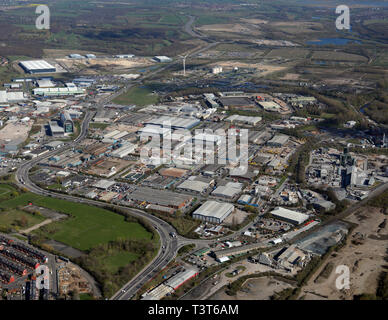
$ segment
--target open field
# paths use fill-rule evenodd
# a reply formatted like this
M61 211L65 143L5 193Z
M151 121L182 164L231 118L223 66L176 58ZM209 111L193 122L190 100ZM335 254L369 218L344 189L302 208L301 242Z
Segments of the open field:
M300 59L305 58L309 54L309 50L304 49L300 48L282 48L280 49L274 49L269 52L265 57L268 58L275 58L294 59Z
M285 33L296 35L316 32L323 31L323 26L322 24L317 22L299 21L288 21L284 22L275 22L268 24L272 27Z
M136 260L139 256L140 255L130 252L122 252L116 251L118 252L110 252L104 256L100 257L104 263L108 271L112 273L116 273L120 268L125 267L129 263Z
M359 55L351 54L346 53L337 51L315 51L313 55L312 54L312 59L317 60L325 60L340 61L361 62L365 62L368 60L364 57Z
M25 214L27 223L26 227L37 224L46 218L22 212L18 208L32 203L41 208L47 208L59 213L66 214L69 218L46 225L32 233L35 242L48 250L54 250L73 259L85 269L91 273L101 285L105 297L110 297L124 284L138 273L155 255L157 250L158 236L149 231L136 220L128 220L116 213L97 207L44 197L29 193L15 194L12 186L1 184L0 189L3 193L3 201L0 201L0 227L20 220Z
M129 105L133 104L137 106L145 106L145 105L157 103L158 99L158 96L153 94L152 93L151 91L143 87L136 87L138 88L133 88L129 90L125 93L113 100L114 103L122 105Z
M50 238L68 245L82 251L89 250L97 245L106 243L119 239L135 239L150 240L152 235L137 223L130 222L126 222L123 217L110 211L95 207L50 198L42 197L28 193L24 193L16 198L0 203L0 208L11 210L19 206L24 206L31 202L36 205L70 215L68 219L45 226L35 232L36 234Z
M9 228L16 229L24 229L32 227L40 223L46 219L41 216L31 214L20 210L14 209L10 209L12 210L7 210L3 212L0 212L0 228L5 230Z
M15 188L9 185L4 184L0 184L0 201L4 200L8 200L11 196L13 193L17 192Z

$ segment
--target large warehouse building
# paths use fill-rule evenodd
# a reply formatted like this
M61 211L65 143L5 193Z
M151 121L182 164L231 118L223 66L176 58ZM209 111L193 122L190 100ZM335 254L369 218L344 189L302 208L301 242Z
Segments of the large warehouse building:
M162 117L154 118L149 121L144 122L144 125L151 125L156 126L165 127L167 128L171 126L172 129L191 129L200 123L200 120L193 118L169 117L171 116L160 116Z
M224 203L213 201L207 201L199 208L193 213L193 218L207 222L219 224L223 222L235 209L233 205L228 203Z
M34 74L45 73L53 73L57 71L55 67L44 60L37 60L33 61L23 61L18 64L24 69L26 73Z
M297 225L301 224L310 218L309 217L309 216L305 214L287 209L279 207L274 209L271 213L271 215L275 218L277 218Z

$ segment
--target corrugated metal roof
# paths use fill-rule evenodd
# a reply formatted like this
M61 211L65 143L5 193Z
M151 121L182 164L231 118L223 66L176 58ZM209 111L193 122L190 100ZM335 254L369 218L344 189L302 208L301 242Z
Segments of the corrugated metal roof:
M166 285L174 289L178 288L180 286L187 281L193 277L199 272L195 271L197 270L191 269L186 270L186 271L179 273L165 282Z
M233 210L234 210L234 206L232 205L233 204L214 201L207 201L199 208L193 213L204 216L206 216L220 218L224 216L226 212Z
M270 212L272 213L271 214L277 217L287 219L292 220L299 223L300 224L307 220L309 217L308 215L295 211L294 211L280 207L279 207Z
M47 62L48 61L42 60L36 60L32 61L23 61L19 63L24 67L29 70L34 70L51 69L57 69L52 65Z

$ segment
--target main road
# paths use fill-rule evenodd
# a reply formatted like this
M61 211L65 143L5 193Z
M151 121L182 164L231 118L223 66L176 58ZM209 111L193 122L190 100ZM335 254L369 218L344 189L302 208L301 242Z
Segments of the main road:
M158 271L167 266L177 255L178 249L191 240L180 237L172 236L177 234L175 229L170 225L162 220L141 210L129 208L124 206L103 203L98 201L73 196L65 194L61 194L47 190L41 188L32 182L29 176L29 172L33 167L37 166L40 162L74 147L87 137L90 123L95 113L89 110L83 119L79 135L74 141L67 143L61 148L52 151L25 163L20 166L16 172L16 181L19 186L26 189L31 192L40 195L80 203L101 207L109 207L112 209L119 209L139 218L146 220L155 228L159 235L160 241L160 248L154 259L137 275L120 289L111 299L120 300L126 300L131 299L142 286L156 275ZM175 66L178 62L172 62L148 73L144 77L125 86L117 92L98 101L96 108L97 110L101 109L108 103L134 86L140 83L144 80L166 70L171 67ZM201 52L215 45L215 43L209 43L204 46L194 49L190 54Z

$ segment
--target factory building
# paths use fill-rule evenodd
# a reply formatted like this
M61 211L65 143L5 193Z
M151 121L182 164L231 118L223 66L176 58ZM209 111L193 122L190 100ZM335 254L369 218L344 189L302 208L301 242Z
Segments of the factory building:
M145 125L159 126L162 127L176 129L174 130L185 129L189 130L191 129L200 123L200 120L193 118L172 117L168 116L161 116L163 117L154 118L149 121L144 122Z
M170 287L175 291L185 283L190 280L194 278L198 275L198 271L197 271L193 269L189 269L179 273L166 281L165 284L166 286Z
M98 181L92 186L94 187L101 190L107 190L114 185L115 185L115 181L109 180L105 180L103 179Z
M212 193L213 196L227 198L231 199L238 195L238 194L242 192L243 184L239 183L232 182L228 182L226 185L222 186L218 186Z
M261 121L262 121L262 117L240 116L242 115L233 115L229 117L224 121L230 122L233 124L244 124L248 125L255 126Z
M50 79L41 79L36 81L36 85L40 88L51 88L55 87L55 83Z
M126 143L119 148L113 151L111 154L112 157L121 158L121 159L127 156L135 151L136 147L137 146L130 143Z
M86 91L75 86L71 86L73 87L59 88L39 88L33 89L33 94L39 96L64 96L75 95L84 94L85 92Z
M275 135L272 139L267 142L268 147L269 146L276 147L281 147L285 145L288 141L289 140L289 136L285 135Z
M170 129L152 125L148 125L138 131L137 134L141 137L146 137L150 138L159 136L161 138L166 136L171 133Z
M279 207L278 207L271 211L271 215L275 218L289 222L296 225L299 225L309 219L309 216L305 214L287 209Z
M189 178L177 187L177 189L184 190L189 192L193 192L202 193L206 191L208 187L214 183L214 180L211 178L202 177L198 176L192 176Z
M0 104L4 104L21 102L25 100L27 100L26 99L23 92L14 92L0 91Z
M207 201L199 208L193 213L193 218L206 222L214 223L219 224L223 222L230 214L232 214L235 208L232 204L213 201Z
M207 147L211 147L218 146L220 145L222 141L222 137L218 135L212 134L201 133L196 135L192 138L192 142L195 146L199 146L204 145Z
M74 53L76 54L70 54L68 57L71 59L81 59L84 57L82 55L78 54Z
M24 69L26 73L34 74L45 73L54 73L57 71L55 67L44 60L37 60L33 61L23 61L18 64Z
M48 127L49 134L54 137L62 137L64 134L64 128L59 125L57 121L50 121Z
M273 101L262 101L264 102L259 102L260 105L264 110L272 112L279 112L281 110L281 106L275 102Z
M166 56L156 56L152 59L156 62L163 63L168 63L173 61L172 59Z
M67 111L65 111L61 113L60 120L60 124L64 130L65 133L73 133L74 131L74 123L69 112Z

